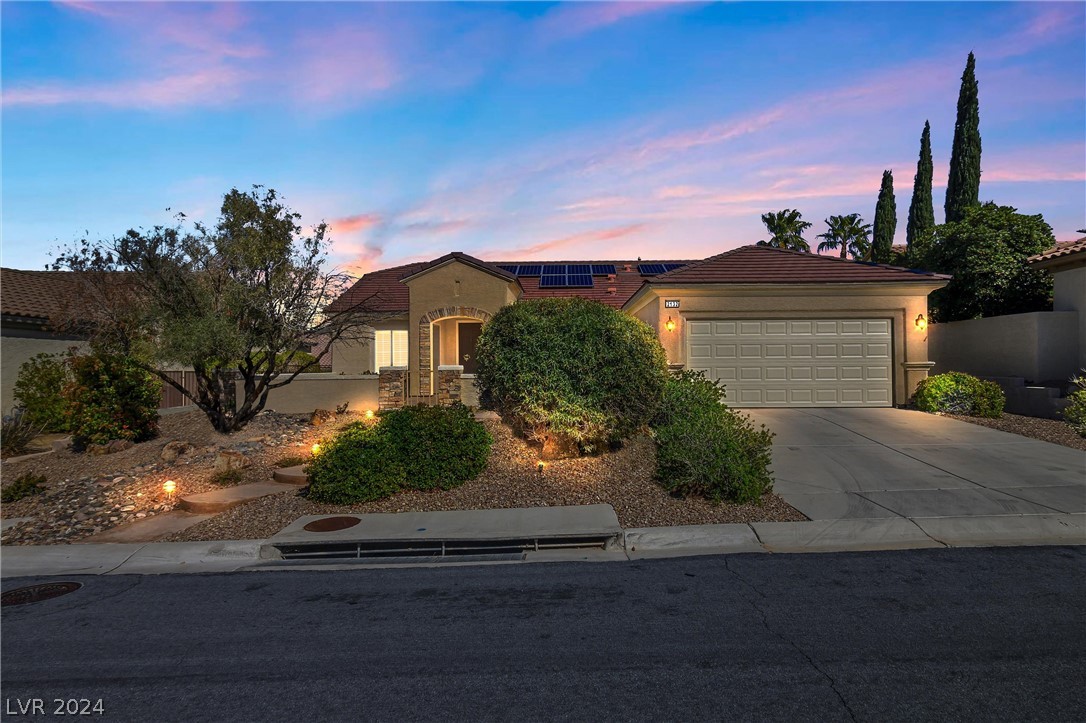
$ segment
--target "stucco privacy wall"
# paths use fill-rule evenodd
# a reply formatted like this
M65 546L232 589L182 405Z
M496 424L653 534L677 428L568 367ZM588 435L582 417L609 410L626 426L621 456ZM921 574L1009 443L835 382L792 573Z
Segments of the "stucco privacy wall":
M364 342L356 343L338 342L332 346L332 371L337 374L342 373L351 374L378 373L374 356L374 344L372 336ZM373 330L406 330L408 326L407 318L404 314L374 322L368 326Z
M346 402L349 411L358 412L378 409L378 375L322 373L299 374L289 385L271 390L264 408L283 413L305 413L320 409L332 410ZM244 399L244 384L239 380L236 391L238 400Z
M1073 311L1054 311L1019 314L937 324L929 327L929 355L936 364L932 372L959 371L981 376L998 377L1021 377L1033 383L1065 380L1075 373L1080 364L1079 341L1080 314Z
M882 283L875 285L798 285L794 287L746 285L707 285L684 288L654 287L633 310L634 315L655 328L671 364L686 364L686 322L692 319L748 318L753 319L834 317L839 318L891 318L894 350L893 381L894 404L905 404L918 383L927 373L924 367L907 369L905 363L920 363L928 361L927 334L916 329L914 323L918 315L928 316L927 299L929 292L943 284L896 285ZM666 300L678 300L680 305L678 309L663 307ZM673 332L664 327L669 316L677 324Z
M3 413L9 413L15 404L14 389L20 366L39 353L62 354L74 346L82 350L86 345L84 341L5 336L0 338L0 405Z
M519 294L519 286L514 282L503 279L459 261L455 260L426 271L406 281L410 290L409 337L409 394L430 394L432 382L432 323L443 318L458 317L486 320L504 306L515 302Z
M1077 335L1078 343L1078 369L1086 368L1086 266L1076 268L1060 270L1053 273L1054 283L1054 311L1073 311L1078 313Z

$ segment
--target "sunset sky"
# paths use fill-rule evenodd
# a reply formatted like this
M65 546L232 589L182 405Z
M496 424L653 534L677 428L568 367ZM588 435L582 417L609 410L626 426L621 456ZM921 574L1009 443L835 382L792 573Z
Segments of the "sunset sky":
M1044 215L1061 241L1086 226L1086 14L1083 3L800 3L515 3L305 3L72 3L2 3L3 266L41 269L57 245L171 221L167 208L211 221L226 190L258 183L276 188L309 224L324 219L332 225L334 263L355 273L459 250L488 259L690 258L706 256L765 238L760 213L794 206L815 224L807 239L814 242L829 214L858 212L871 222L883 168L894 170L901 244L924 120L932 121L937 219L940 223L958 88L967 53L976 51L983 147L981 197Z

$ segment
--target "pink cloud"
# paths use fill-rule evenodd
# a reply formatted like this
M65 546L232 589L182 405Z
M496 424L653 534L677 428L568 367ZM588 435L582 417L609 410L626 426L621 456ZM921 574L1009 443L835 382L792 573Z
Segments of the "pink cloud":
M537 28L540 39L546 42L559 41L582 35L609 26L627 19L691 4L675 2L571 2L560 4L543 16Z
M584 246L594 243L613 240L637 234L647 227L642 223L636 223L596 230L577 233L524 246L513 248L489 249L478 252L485 259L501 257L519 260L533 260L539 255L559 248L572 247L577 247L579 253L584 255Z
M355 102L371 94L388 89L403 78L383 35L376 30L367 27L353 26L305 33L297 38L290 56L298 60L286 72L294 92L304 104L316 103L320 104L333 103L338 105Z
M381 223L382 218L379 214L371 213L363 213L339 218L333 220L328 223L330 230L334 233L344 233L349 234L367 230L376 226Z
M2 99L3 106L46 106L68 104L92 104L118 107L163 108L196 105L217 105L227 103L239 98L246 78L244 72L224 67L214 67L186 74L172 75L152 80L123 81L118 83L73 85L55 84L4 88Z

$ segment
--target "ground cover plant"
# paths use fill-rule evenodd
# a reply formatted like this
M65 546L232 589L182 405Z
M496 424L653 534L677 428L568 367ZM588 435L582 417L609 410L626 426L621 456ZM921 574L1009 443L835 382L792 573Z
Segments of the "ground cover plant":
M1000 418L1005 402L1005 396L998 384L959 372L949 372L929 377L921 381L916 388L914 399L917 407L922 411L992 418Z
M36 436L41 433L41 426L32 422L28 416L20 409L16 409L9 415L4 416L0 430L0 453L4 457L17 456L25 453Z
M1086 437L1086 373L1072 378L1072 383L1076 385L1077 389L1068 395L1070 403L1062 412L1064 418L1071 427L1082 437Z
M724 389L718 382L706 378L704 373L687 370L671 377L666 383L662 404L652 424L657 447L657 481L673 494L683 496L700 496L714 501L753 502L772 489L772 477L769 471L773 433L763 426L756 428L748 416L730 409L723 403Z
M492 440L485 427L474 419L473 413L464 405L456 404L449 407L411 407L383 412L377 423L357 422L347 426L338 435L324 443L306 467L310 498L321 502L345 504L376 500L406 489L419 490L450 489L478 476L486 466Z
M17 478L9 485L3 488L0 492L0 502L7 503L12 503L37 494L44 492L44 486L47 480L44 476L28 473L22 475Z
M658 409L667 377L667 356L651 328L637 319L599 303L577 298L554 298L521 302L502 308L484 327L476 351L479 366L477 380L484 400L530 440L542 445L545 459L604 451L642 429Z

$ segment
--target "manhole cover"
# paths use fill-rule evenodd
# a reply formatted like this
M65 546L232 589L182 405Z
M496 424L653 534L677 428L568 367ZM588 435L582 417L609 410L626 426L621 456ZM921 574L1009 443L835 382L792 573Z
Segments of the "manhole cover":
M339 516L320 519L311 522L305 525L303 529L307 531L316 532L329 532L341 530L349 528L359 524L361 520L356 517Z
M27 604L61 596L73 592L83 586L79 582L60 582L58 583L45 583L18 588L4 592L0 596L0 605L5 606Z

